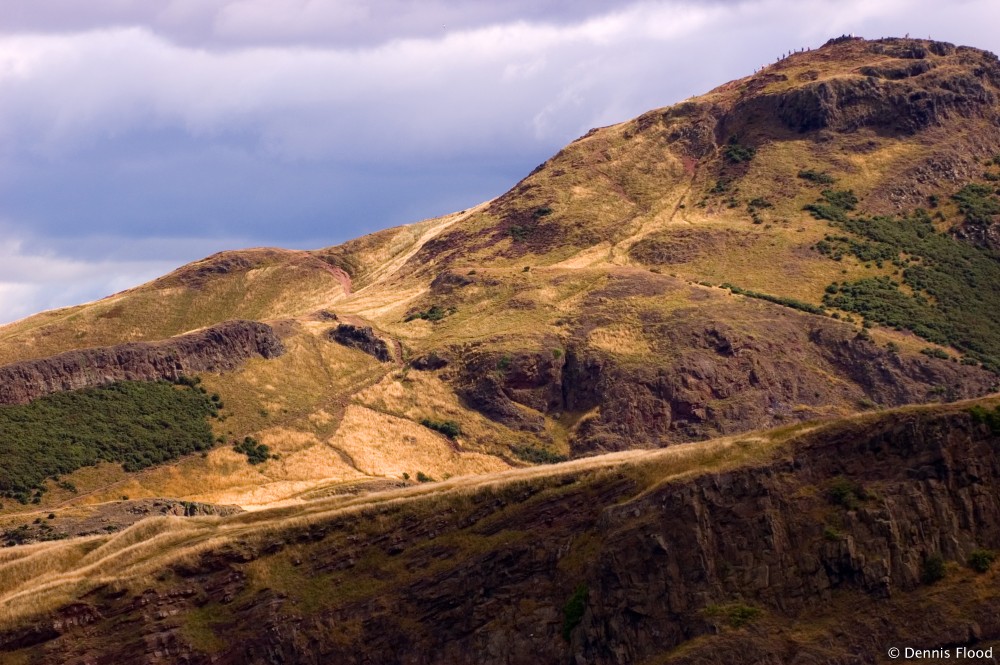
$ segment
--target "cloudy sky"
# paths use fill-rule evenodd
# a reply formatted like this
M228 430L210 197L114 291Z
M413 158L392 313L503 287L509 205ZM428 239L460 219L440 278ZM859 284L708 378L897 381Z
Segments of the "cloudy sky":
M747 73L792 48L821 45L829 37L852 32L869 38L910 33L1000 51L1000 3L995 0L669 0L645 2L574 0L0 0L0 322L114 293L220 249L267 245L308 248L334 244L370 231L458 210L500 194L562 145L585 132L685 98Z

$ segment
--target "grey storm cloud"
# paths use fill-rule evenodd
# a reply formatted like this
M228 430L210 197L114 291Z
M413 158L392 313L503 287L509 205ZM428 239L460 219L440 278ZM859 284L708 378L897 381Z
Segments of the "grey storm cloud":
M1000 4L993 0L880 0L773 0L605 2L411 2L400 0L3 0L0 23L0 266L0 322L38 309L95 297L225 247L270 244L298 247L330 245L376 229L461 209L500 194L561 146L592 127L618 122L746 75L790 49L816 45L847 31L871 37L909 33L997 50Z
M512 22L527 22L566 25L594 15L607 13L615 4L596 0L425 1L401 0L170 0L162 3L144 0L26 0L6 0L0 22L0 32L75 32L119 26L140 26L177 43L213 48L231 46L304 44L342 46L369 45L400 38L436 38L447 30L464 30Z

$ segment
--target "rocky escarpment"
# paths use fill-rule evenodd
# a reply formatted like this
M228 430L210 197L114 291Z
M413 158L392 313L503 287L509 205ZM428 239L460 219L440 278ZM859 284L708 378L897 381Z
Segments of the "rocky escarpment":
M973 551L1000 547L1000 432L960 408L895 412L817 430L782 446L760 461L663 483L677 471L663 455L637 465L573 472L462 493L462 500L386 506L362 515L348 514L212 549L160 576L163 585L99 589L46 618L3 630L0 647L41 661L235 663L589 663L597 665L641 662L874 663L891 643L923 647L996 644L1000 637L996 569L981 578L963 566ZM945 561L940 581L928 578L928 561ZM124 622L131 628L111 639L110 625ZM928 602L937 610L928 622Z
M141 342L67 352L52 357L15 363L0 367L0 404L23 404L43 395L128 380L146 381L178 378L183 375L201 372L230 372L252 357L273 358L284 354L284 346L271 327L262 323L250 321L230 321L196 332L157 342Z
M359 350L374 357L382 362L390 362L394 359L387 343L375 333L372 327L368 326L363 327L342 323L330 330L327 335L330 340L345 346Z
M588 344L585 328L565 343L557 339L534 341L521 352L466 350L461 371L450 372L466 405L513 429L541 432L545 415L559 419L566 413L583 416L569 438L572 452L579 454L665 445L817 418L855 409L961 399L983 395L996 389L998 378L984 370L926 356L902 354L879 345L850 326L765 303L753 304L762 317L757 325L744 323L740 328L720 320L710 323L694 313L657 320L650 314L644 326L649 355L642 363ZM752 321L745 310L740 317Z
M869 127L911 133L954 117L996 117L997 90L1000 86L1000 64L995 55L981 50L938 42L921 42L905 40L887 40L880 42L862 42L854 48L865 48L868 53L891 58L876 65L864 65L857 68L853 75L814 81L806 81L788 90L749 96L737 104L720 122L726 133L739 133L745 123L769 117L777 118L789 129L802 132L824 129L844 132Z

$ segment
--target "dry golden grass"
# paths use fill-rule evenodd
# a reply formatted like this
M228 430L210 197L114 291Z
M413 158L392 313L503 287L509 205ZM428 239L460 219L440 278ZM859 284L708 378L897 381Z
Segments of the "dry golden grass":
M641 329L623 325L593 329L588 336L588 342L596 348L618 354L625 355L648 356L652 354L652 350L644 336Z
M352 404L347 409L340 428L330 443L350 457L355 468L369 476L401 478L405 472L414 478L420 471L440 477L496 472L510 467L495 456L460 450L460 439L457 446L443 436L411 420L393 416Z
M462 451L496 455L504 453L511 444L531 441L535 437L528 433L512 431L505 427L462 405L452 389L439 377L432 373L413 371L402 371L388 375L380 382L358 393L355 399L358 404L372 411L408 421L420 430L433 436L436 445L445 440L418 424L425 418L436 420L454 420L460 425L463 434L458 441ZM434 476L433 466L419 469ZM489 464L500 463L502 467L508 466L497 459ZM413 469L402 469L413 475ZM485 463L477 460L476 464Z

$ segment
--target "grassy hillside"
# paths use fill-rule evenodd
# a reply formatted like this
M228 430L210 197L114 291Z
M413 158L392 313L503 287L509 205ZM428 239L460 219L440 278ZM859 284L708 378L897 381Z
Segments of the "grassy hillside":
M363 480L400 481L422 474L435 479L624 448L659 446L904 404L972 397L997 390L998 326L992 294L1000 292L997 247L1000 64L989 53L926 40L847 40L793 55L759 72L673 106L591 132L570 144L502 196L466 211L385 231L313 252L267 249L227 252L196 262L149 284L88 305L45 313L0 328L0 362L134 339L158 339L237 316L268 321L278 329L289 353L224 376L202 377L227 405L226 418L213 424L215 437L239 440L250 435L280 456L252 468L227 448L126 477L115 471L79 477L85 501L155 495L255 506L327 495ZM329 340L329 330L340 324L371 328L393 354L389 363ZM423 424L453 422L460 433L452 438Z

